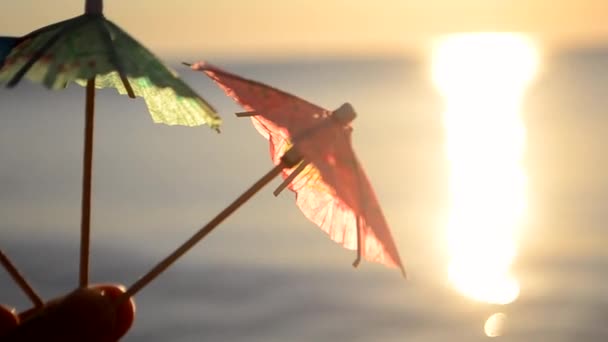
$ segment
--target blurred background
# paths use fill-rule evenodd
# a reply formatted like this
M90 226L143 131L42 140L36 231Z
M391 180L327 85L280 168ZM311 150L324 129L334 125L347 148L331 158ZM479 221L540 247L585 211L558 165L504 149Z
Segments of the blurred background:
M359 112L352 141L379 198L410 277L406 282L396 270L368 263L352 270L355 253L342 249L300 213L290 192L274 198L270 185L137 297L137 323L123 341L447 341L484 341L496 336L507 341L608 341L608 248L604 224L608 219L608 158L602 148L607 145L608 109L608 1L562 1L425 1L255 0L199 2L181 0L105 1L105 14L169 64L224 116L221 135L205 127L189 128L154 125L141 99L133 100L106 89L97 93L91 268L93 281L131 284L271 168L267 143L246 120L233 117L240 109L204 76L179 64L204 59L243 76L273 85L332 110L348 100ZM0 244L46 299L65 294L77 285L84 90L76 85L55 93L24 81L17 89L0 91ZM83 12L83 1L2 1L0 34L17 36ZM30 305L4 272L0 272L0 302L24 310Z

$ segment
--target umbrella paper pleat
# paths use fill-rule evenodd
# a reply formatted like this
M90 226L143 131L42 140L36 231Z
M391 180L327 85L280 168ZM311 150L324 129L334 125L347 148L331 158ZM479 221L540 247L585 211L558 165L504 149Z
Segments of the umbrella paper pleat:
M79 17L72 22L68 23L62 27L53 35L49 39L46 43L32 55L29 59L17 72L13 77L7 84L7 87L13 87L17 85L22 78L39 59L51 48L52 48L63 35L70 30L75 29L84 23Z
M108 50L110 61L114 66L118 74L127 93L130 98L135 98L135 95L126 75L125 70L120 59L118 57L116 50L112 41L111 35L104 21L96 21L96 25L97 25L101 32L102 40L105 45L105 48Z

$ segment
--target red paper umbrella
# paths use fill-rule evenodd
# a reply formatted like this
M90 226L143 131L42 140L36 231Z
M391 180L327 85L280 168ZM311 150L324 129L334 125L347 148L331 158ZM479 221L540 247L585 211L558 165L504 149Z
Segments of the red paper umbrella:
M296 193L296 203L305 216L330 235L333 240L342 244L345 248L358 250L357 266L361 256L370 261L403 268L388 226L373 190L352 148L351 139L352 128L349 122L342 125L332 125L324 129L317 129L328 120L335 120L338 115L354 117L354 112L350 104L345 104L336 111L332 112L292 95L264 84L246 79L219 69L201 61L191 66L193 70L203 71L211 78L231 97L248 112L236 114L242 116L251 116L253 124L260 133L269 140L271 159L278 166L284 154L293 145L303 160L296 166L281 172L285 181L275 192L276 196L285 186Z

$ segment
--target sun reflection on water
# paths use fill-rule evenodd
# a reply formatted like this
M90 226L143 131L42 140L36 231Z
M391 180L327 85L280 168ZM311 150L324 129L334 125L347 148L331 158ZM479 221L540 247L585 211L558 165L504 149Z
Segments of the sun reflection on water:
M506 315L503 313L495 313L488 318L484 326L484 330L485 334L489 337L498 337L504 334L505 327L506 323Z
M440 40L433 49L433 80L445 99L444 120L449 176L450 207L446 231L449 261L448 276L451 283L462 294L473 299L494 304L508 304L519 296L519 283L509 271L517 253L517 240L526 209L526 175L522 165L525 142L525 128L520 115L524 92L536 73L539 59L537 50L532 42L523 35L503 33L453 34Z

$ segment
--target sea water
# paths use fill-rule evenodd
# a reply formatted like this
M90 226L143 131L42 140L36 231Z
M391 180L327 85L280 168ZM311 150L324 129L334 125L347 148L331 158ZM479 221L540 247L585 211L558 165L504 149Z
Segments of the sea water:
M541 72L529 90L522 113L526 127L526 169L528 174L529 206L513 271L522 285L518 300L502 307L463 298L448 284L444 226L448 199L442 100L431 82L428 62L404 58L370 59L212 61L226 69L285 90L331 110L348 100L358 112L353 135L353 145L375 189L410 277L405 281L398 271L365 262L356 270L350 267L356 253L342 249L298 211L291 191L274 198L275 180L170 269L137 296L137 322L123 341L485 341L484 322L490 315L501 311L507 318L503 338L510 341L607 341L608 329L604 321L608 311L608 241L608 159L605 149L608 144L608 49L581 49L556 54L543 60ZM220 135L207 128L169 127L152 123L142 100L118 96L113 89L97 93L93 190L91 281L131 284L272 167L267 144L246 119L233 116L240 109L204 76L175 64L180 74L221 113L225 121ZM14 90L0 90L0 244L45 299L65 294L77 285L84 89L78 86L51 92L25 82ZM0 272L0 302L24 310L30 305L4 272Z

